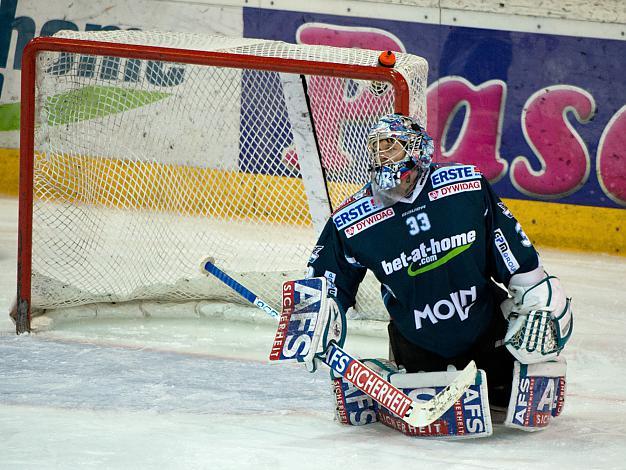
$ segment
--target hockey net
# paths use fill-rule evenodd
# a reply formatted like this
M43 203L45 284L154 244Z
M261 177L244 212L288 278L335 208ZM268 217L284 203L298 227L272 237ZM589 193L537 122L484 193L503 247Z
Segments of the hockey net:
M18 332L29 330L30 313L84 304L154 300L178 302L212 299L242 301L218 281L200 274L199 263L206 256L214 257L216 265L270 303L279 304L282 281L304 276L307 262L324 220L340 203L369 179L365 141L368 129L383 113L406 111L425 124L426 60L399 52L393 72L376 65L379 51L298 45L262 40L134 31L64 32L51 38L40 38L24 54L22 99L23 107L20 218L20 249L17 310ZM377 282L369 277L359 291L356 310L361 318L385 318Z

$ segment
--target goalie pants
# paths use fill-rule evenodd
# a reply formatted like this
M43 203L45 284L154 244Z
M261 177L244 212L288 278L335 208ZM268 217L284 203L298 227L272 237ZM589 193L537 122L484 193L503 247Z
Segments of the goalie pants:
M506 321L499 309L500 304L507 296L506 292L494 284L492 291L495 298L496 311L494 312L491 323L486 331L468 352L453 358L446 358L424 349L410 342L401 334L392 321L388 325L391 353L396 364L405 368L408 373L423 371L430 372L445 371L448 365L453 364L459 370L463 368L473 359L476 363L478 368L486 371L490 405L507 408L509 402L511 391L514 361L513 357L502 343L508 326Z

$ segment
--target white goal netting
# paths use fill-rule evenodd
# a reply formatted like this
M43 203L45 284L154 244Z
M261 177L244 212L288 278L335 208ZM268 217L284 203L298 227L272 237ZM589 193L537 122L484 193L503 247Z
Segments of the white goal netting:
M320 220L369 179L365 134L379 116L394 111L396 97L390 88L372 88L372 81L308 74L306 67L287 72L260 71L251 66L230 67L147 60L140 55L123 58L107 55L47 52L38 55L36 81L35 156L33 185L32 306L33 311L93 303L144 300L184 301L206 299L242 300L217 281L200 274L199 262L212 255L216 265L277 307L283 281L303 276L320 228ZM280 42L174 33L110 31L89 33L63 32L60 37L123 44L146 45L200 51L212 51L247 57L376 66L379 51L288 44ZM398 52L396 68L410 85L409 112L424 124L427 64L423 58ZM369 277L359 292L357 308L363 318L385 318L377 283Z

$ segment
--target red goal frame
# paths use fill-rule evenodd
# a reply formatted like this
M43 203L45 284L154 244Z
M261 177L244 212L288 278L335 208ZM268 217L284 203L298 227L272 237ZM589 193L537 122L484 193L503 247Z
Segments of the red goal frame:
M17 278L17 296L15 310L11 315L15 321L17 334L30 332L31 328L32 227L33 205L34 149L36 75L36 59L39 52L66 52L136 59L166 61L199 65L281 72L389 82L393 87L395 98L395 112L409 114L409 86L400 72L391 68L379 66L366 66L246 55L105 42L48 37L39 37L30 41L23 50L21 80L20 155Z

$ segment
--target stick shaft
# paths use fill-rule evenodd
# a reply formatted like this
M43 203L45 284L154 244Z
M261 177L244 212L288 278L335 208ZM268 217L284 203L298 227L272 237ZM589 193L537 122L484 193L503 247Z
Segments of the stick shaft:
M240 283L227 274L219 268L212 262L209 260L204 260L202 263L202 269L207 273L211 274L251 303L271 316L277 318L281 315L266 302Z

